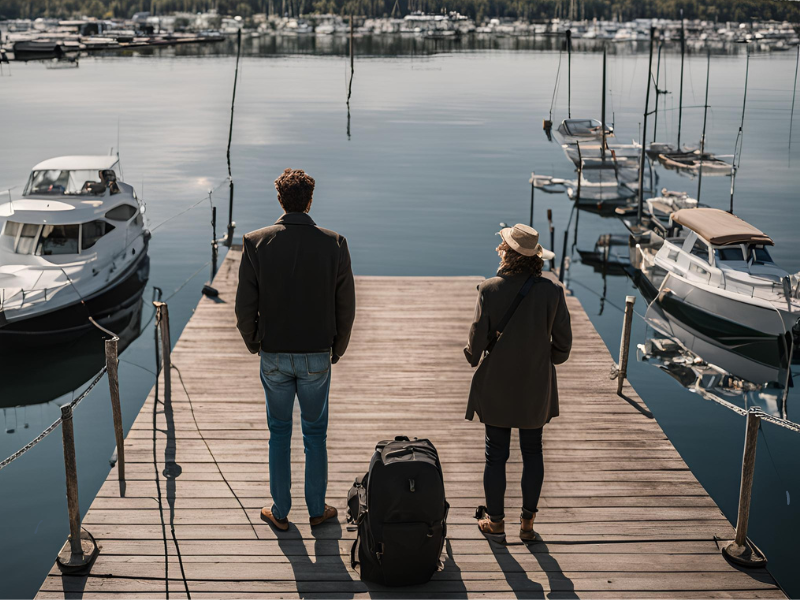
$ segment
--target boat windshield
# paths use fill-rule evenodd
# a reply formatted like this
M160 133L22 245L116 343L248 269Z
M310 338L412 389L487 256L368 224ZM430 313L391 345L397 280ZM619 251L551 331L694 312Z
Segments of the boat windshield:
M110 187L113 193L118 188L116 182L116 173L112 170L35 170L31 174L23 195L95 195L104 193L106 189Z

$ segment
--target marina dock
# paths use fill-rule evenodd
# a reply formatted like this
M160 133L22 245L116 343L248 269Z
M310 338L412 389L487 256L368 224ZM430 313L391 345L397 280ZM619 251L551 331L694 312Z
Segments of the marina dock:
M164 404L164 390L153 390L125 439L127 481L123 498L114 468L82 522L101 549L89 576L63 576L54 565L37 598L125 597L216 598L456 598L460 597L591 598L785 598L767 569L744 571L731 566L720 553L718 540L732 540L734 529L685 464L636 392L626 383L621 398L608 375L613 359L577 299L568 295L574 338L571 360L558 367L561 415L544 429L545 483L535 527L543 541L525 547L515 536L521 506L519 449L513 440L506 505L508 546L491 545L480 534L472 517L476 506L483 503L483 430L480 423L463 420L472 371L462 353L474 308L479 277L357 277L358 310L350 348L333 370L330 400L328 502L339 508L339 521L311 529L303 500L303 456L299 417L296 410L293 447L293 524L287 533L277 533L259 519L260 508L268 503L267 426L257 355L249 355L235 327L234 305L240 250L230 250L215 280L219 298L203 297L172 352L171 402ZM424 586L388 588L362 582L348 563L353 538L344 520L346 494L355 477L364 474L376 442L399 434L431 439L441 453L450 510L443 570Z

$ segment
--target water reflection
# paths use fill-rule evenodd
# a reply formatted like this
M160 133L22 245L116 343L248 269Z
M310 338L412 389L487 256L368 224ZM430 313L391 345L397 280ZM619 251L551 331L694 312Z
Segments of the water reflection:
M637 351L638 360L651 363L672 377L688 390L695 393L708 400L730 403L745 409L756 405L766 413L788 419L786 401L782 385L775 381L757 384L727 371L715 364L720 354L712 352L705 360L678 341L655 332L644 343L639 345Z
M105 363L104 335L87 321L86 326L77 331L65 333L53 332L52 336L15 336L13 343L4 342L0 347L0 379L2 386L0 397L0 407L5 408L50 402L78 388L95 375ZM143 293L148 280L149 260L147 258L137 277L122 288L125 292L124 297L113 297L114 303L103 310L95 312L93 316L101 325L119 336L118 351L123 352L141 333L143 305Z

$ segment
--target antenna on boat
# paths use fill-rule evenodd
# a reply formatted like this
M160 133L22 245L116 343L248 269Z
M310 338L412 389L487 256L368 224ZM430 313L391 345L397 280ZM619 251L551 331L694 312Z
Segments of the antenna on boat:
M605 160L606 142L606 80L607 58L607 47L605 43L603 43L603 59L602 82L602 92L601 115L602 144L601 147L601 158L603 162Z
M735 182L736 173L740 164L743 141L743 128L745 116L747 92L748 85L749 71L750 48L748 43L746 46L746 69L742 113L740 125L737 135L732 162L731 176L730 203L729 213L733 215L733 209Z
M231 163L231 149L233 125L235 98L238 76L239 63L241 52L241 29L237 29L237 51L234 82L232 97L228 144L227 145L227 163L229 183L229 215L225 245L231 248L235 226L232 216L234 197L234 183L232 178Z
M708 99L710 75L710 48L707 52L707 74L705 94L703 128L700 143L700 150L698 174L698 184L697 199L699 204L701 196L701 191L703 168L703 159L705 143L707 119Z
M680 141L682 118L682 104L683 94L684 72L685 42L685 35L683 13L683 9L680 10L681 20L681 30L680 34L681 52L680 90L679 95L678 131L677 134L677 144L676 151L680 152L681 145Z
M124 175L120 159L120 119L118 115L117 126L117 144L116 148L117 150L116 154L119 167L120 171L120 177L124 182Z
M644 185L643 180L646 154L645 150L647 131L647 122L649 111L649 102L652 72L653 45L655 34L655 27L651 26L650 31L649 60L648 65L646 99L640 151L640 159L638 183L638 196L637 223L641 225L642 222Z

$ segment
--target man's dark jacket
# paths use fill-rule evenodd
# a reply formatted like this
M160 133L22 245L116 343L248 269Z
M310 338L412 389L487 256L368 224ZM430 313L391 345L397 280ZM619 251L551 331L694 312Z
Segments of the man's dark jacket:
M346 239L335 232L318 227L308 214L285 213L274 225L246 234L243 239L243 250L235 308L238 328L250 352L312 353L332 350L332 361L336 362L346 351L355 315L355 293L351 262Z

